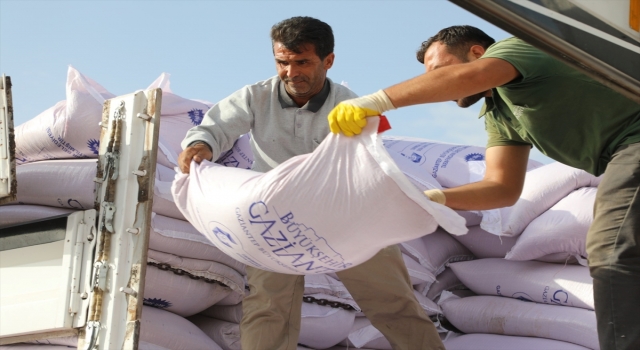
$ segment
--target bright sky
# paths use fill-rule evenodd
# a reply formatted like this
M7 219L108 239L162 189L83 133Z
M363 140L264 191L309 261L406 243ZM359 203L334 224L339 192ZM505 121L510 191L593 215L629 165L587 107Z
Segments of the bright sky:
M423 73L424 67L415 59L415 53L422 42L444 27L466 24L478 27L497 40L508 38L510 34L445 0L402 1L398 0L338 1L323 0L291 1L142 1L98 1L94 0L58 1L0 0L0 72L12 77L15 126L20 125L65 98L66 69L70 64L117 96L145 88L163 72L171 73L171 90L182 97L216 102L242 87L276 75L269 33L271 26L281 20L294 16L311 16L327 22L334 30L336 62L327 75L336 82L344 82L359 95L368 94ZM392 126L389 135L417 137L451 143L484 146L486 139L483 120L477 117L481 103L462 110L453 101L405 108L387 113ZM534 150L531 157L548 164L549 159Z

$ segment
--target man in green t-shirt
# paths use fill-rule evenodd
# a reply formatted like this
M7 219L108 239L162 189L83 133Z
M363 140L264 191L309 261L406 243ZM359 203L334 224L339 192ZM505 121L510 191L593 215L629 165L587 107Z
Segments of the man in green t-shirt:
M486 153L486 172L483 180L459 187L424 192L430 199L458 210L485 210L513 205L518 200L523 187L530 148L534 146L551 158L573 167L583 169L597 176L604 174L597 193L594 211L594 220L587 237L588 261L593 283L598 332L601 349L640 349L640 209L640 105L628 99L517 38L512 38L496 42L480 30L470 26L454 26L443 30L422 44L416 58L425 65L426 73L373 94L342 102L333 109L328 118L331 130L335 133L341 132L348 136L359 134L366 123L366 117L378 115L389 110L410 105L454 100L460 107L467 107L484 98L486 102L482 112L489 138Z

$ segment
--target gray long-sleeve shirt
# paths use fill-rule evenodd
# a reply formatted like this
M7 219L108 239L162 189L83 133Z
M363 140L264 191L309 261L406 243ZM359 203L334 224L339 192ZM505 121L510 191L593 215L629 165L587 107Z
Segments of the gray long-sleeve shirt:
M334 83L327 77L324 88L302 107L298 107L287 93L279 77L275 76L267 80L246 86L214 105L206 114L201 124L189 130L181 144L183 149L197 140L205 142L212 148L214 160L231 148L238 137L251 131L251 147L254 154L253 170L263 172L269 171L275 166L294 156L313 152L330 131L328 126L327 115L341 101L358 96L344 86Z

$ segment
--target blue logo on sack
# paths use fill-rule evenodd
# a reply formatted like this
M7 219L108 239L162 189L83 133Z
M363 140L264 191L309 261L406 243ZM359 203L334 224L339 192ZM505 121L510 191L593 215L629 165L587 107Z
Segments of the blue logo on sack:
M409 158L412 162L417 163L421 162L422 158L422 156L421 155L416 153L412 153L410 157Z
M226 232L216 226L212 231L213 233L220 242L230 248L232 248L231 244L235 245L239 245L238 244L229 233Z
M200 125L203 119L204 115L204 113L202 109L192 109L192 110L188 112L188 115L194 125Z
M562 290L557 290L553 295L551 301L553 303L561 304L565 304L568 303L568 299L569 297L568 293Z
M154 307L160 309L164 309L169 307L172 306L172 303L168 301L162 299L156 298L144 298L143 303L143 305Z
M87 145L92 152L97 155L99 154L99 141L94 139L90 139L87 141Z
M531 298L528 294L521 292L517 292L512 295L513 298L523 301L529 302L533 302L533 298Z
M230 157L223 161L222 164L223 165L227 167L239 167L239 162L235 157L231 156Z
M467 162L472 161L481 161L485 159L484 155L483 155L479 153L471 153L464 157Z

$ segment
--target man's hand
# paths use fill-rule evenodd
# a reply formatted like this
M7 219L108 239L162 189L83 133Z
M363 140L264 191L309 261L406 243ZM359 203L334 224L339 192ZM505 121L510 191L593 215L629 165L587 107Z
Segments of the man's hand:
M206 143L202 142L198 142L188 147L179 154L178 161L178 165L183 174L187 174L190 172L190 168L191 160L195 161L199 164L203 159L212 160L213 154L210 148Z
M380 115L386 111L396 109L384 91L381 90L373 94L353 99L343 101L336 106L328 115L328 120L331 131L336 134L341 132L347 136L353 136L361 133L363 127L367 125L366 118L367 117Z
M423 192L431 201L444 205L445 205L446 201L446 197L443 191L438 189L430 189L432 190L427 190Z

